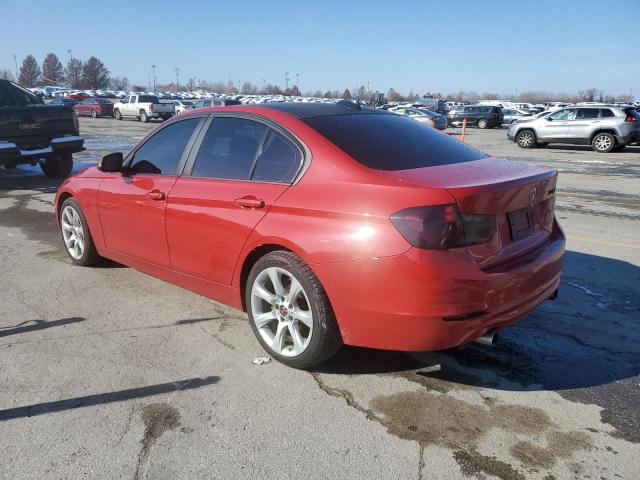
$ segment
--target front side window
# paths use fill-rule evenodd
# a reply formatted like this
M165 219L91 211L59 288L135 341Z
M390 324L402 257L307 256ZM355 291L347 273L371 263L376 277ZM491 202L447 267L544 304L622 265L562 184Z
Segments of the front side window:
M160 130L150 138L135 152L131 162L130 169L135 173L159 174L168 175L176 175L179 162L186 147L196 127L201 119L199 118L190 118L172 124Z
M602 109L601 112L601 117L604 118L608 118L613 117L615 116L611 109Z
M551 119L556 120L568 120L573 119L576 111L576 109L564 109L549 115L550 120Z
M268 132L268 127L263 124L248 119L225 117L215 119L207 131L197 155L192 172L192 176L226 179L249 180L259 148Z

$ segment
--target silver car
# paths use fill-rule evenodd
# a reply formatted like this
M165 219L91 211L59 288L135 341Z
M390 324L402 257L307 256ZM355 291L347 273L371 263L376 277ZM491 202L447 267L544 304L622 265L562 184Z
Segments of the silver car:
M583 106L577 105L563 108L541 118L521 119L509 126L507 137L518 144L522 148L532 148L553 143L559 143L579 145L590 145L597 152L604 153L621 150L626 146L640 141L640 113L632 107L621 107L610 105L595 105Z
M510 108L503 108L503 124L510 124L523 119L531 118L532 114L523 110Z

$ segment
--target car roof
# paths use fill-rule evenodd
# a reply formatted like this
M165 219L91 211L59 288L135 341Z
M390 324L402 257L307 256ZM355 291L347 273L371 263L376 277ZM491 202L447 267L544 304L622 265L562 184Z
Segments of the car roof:
M379 114L386 115L394 115L392 113L377 109L361 106L353 102L348 102L329 103L288 103L284 102L276 103L266 103L260 104L260 107L276 110L292 115L299 119L327 116L343 115Z

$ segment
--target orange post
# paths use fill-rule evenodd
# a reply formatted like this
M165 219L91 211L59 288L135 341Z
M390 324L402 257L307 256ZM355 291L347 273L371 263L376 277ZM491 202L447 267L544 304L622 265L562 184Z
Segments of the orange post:
M466 118L463 118L462 133L460 139L463 143L465 140L465 134L466 130L467 120Z

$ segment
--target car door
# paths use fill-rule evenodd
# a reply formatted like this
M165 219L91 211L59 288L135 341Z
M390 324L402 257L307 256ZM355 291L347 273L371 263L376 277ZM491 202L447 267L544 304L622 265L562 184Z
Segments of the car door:
M136 115L135 106L137 102L138 96L130 96L128 102L124 106L125 115L131 116L132 115Z
M223 284L230 284L239 255L252 230L265 215L273 203L288 187L299 170L303 159L302 149L284 131L277 132L269 125L247 117L219 116L212 118L207 129L203 129L197 152L192 153L183 176L178 179L169 195L166 214L166 227L172 268L182 273Z
M537 137L548 142L555 141L564 142L567 138L569 121L575 117L576 112L576 108L566 108L553 113L538 122L538 127L536 130Z
M98 192L98 209L106 247L120 253L160 266L166 267L170 266L165 227L165 216L166 200L184 164L203 118L199 116L176 121L159 128L128 156L123 173L112 173L102 183Z
M593 129L600 122L599 118L600 110L599 108L578 108L575 117L572 119L568 120L567 141L582 143L588 143L590 133Z

